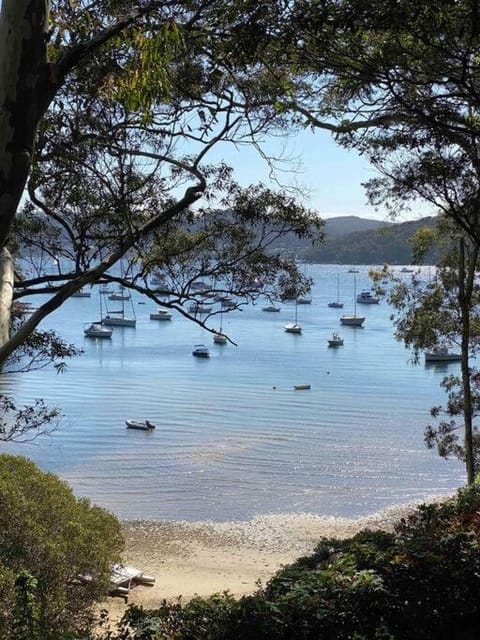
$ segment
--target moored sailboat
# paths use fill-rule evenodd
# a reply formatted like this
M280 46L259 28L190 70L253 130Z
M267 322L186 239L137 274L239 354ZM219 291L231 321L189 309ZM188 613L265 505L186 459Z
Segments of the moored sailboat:
M361 316L357 316L356 309L357 300L356 291L356 276L354 276L354 290L353 294L354 306L354 314L345 314L340 317L340 323L345 326L349 326L362 327L365 317Z

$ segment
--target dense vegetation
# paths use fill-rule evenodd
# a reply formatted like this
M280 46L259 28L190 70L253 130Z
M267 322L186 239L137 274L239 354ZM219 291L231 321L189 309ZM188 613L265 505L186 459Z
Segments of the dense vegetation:
M59 638L61 634L87 628L91 621L91 605L106 595L110 582L111 564L119 560L123 542L120 525L116 518L103 509L91 505L88 500L75 498L70 488L52 473L42 473L34 463L23 457L0 455L0 637L4 640L47 640ZM82 575L88 577L87 581L78 579Z
M283 569L265 586L252 595L236 600L227 593L194 599L185 605L164 603L157 611L146 611L131 606L123 621L134 630L136 640L291 640L417 640L421 638L440 640L475 640L480 620L480 486L476 486L460 491L455 498L440 504L423 505L397 524L393 532L365 530L347 540L323 539L312 554Z

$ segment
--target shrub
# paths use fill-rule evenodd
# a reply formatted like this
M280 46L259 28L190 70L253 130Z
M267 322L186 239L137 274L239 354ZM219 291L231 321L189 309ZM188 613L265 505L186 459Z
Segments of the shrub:
M0 598L0 636L5 639L20 638L19 630L24 624L26 637L46 640L57 638L63 633L74 632L89 626L91 605L106 593L109 583L111 563L118 561L123 542L120 524L114 516L84 499L76 499L68 485L53 474L41 472L35 464L26 458L0 455L0 579L2 586ZM86 583L77 579L81 574L91 577Z

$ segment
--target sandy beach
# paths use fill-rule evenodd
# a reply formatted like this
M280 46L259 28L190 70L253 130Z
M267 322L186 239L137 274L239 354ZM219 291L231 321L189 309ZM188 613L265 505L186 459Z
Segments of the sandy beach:
M354 519L328 518L311 515L272 515L260 516L246 522L199 522L195 523L138 521L124 523L126 546L124 557L124 564L133 566L155 576L156 581L153 587L138 586L131 590L128 603L134 603L147 608L155 608L164 599L173 600L181 596L182 600L187 600L196 594L206 596L213 593L227 591L238 596L253 592L259 581L264 583L283 565L290 563L301 556L310 553L322 537L349 537L364 528L379 529L391 529L394 523L412 507L394 507L368 517ZM121 598L109 598L104 605L109 611L111 620L119 619L127 606Z

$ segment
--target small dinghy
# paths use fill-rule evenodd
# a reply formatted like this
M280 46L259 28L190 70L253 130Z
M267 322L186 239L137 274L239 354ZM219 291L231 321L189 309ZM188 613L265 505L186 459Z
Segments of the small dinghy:
M143 430L148 431L156 428L156 425L148 420L142 421L131 419L126 421L127 428L139 430Z

